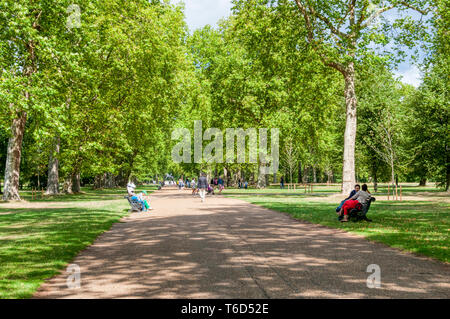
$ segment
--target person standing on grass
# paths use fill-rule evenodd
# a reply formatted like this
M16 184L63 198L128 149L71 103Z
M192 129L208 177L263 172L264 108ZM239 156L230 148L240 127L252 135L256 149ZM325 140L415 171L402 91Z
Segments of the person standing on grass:
M199 192L201 199L202 202L204 202L206 194L206 191L208 187L208 183L207 178L205 173L202 173L198 180L198 186Z
M282 176L280 180L280 188L283 189L284 189L284 177Z
M218 183L219 189L219 193L220 195L223 190L224 188L224 181L221 176L220 178L219 176Z
M365 204L371 199L371 195L366 184L362 185L362 190L358 191L357 193L344 203L340 212L340 216L344 215L342 222L348 222L348 215L351 210L357 207L358 204L364 205Z

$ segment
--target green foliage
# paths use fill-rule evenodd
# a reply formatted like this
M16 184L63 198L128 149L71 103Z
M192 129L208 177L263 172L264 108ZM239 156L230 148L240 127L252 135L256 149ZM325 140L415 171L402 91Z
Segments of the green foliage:
M375 150L381 148L380 131L387 123L395 130L395 171L401 177L416 180L424 176L445 183L448 110L448 34L448 1L436 0L431 6L422 0L407 4L397 1L356 2L356 24L351 25L343 20L349 18L348 6L341 1L308 1L316 13L313 37L322 41L310 42L308 28L295 1L235 0L232 17L222 21L216 30L208 26L189 35L184 20L183 8L159 1L105 1L79 0L81 27L67 28L69 1L4 1L0 3L0 147L0 164L5 162L7 141L12 120L20 110L28 113L21 165L22 184L45 184L50 153L60 159L60 180L79 173L86 178L113 176L116 184L124 184L129 179L144 180L167 173L195 175L201 170L222 172L224 168L236 176L241 171L246 172L246 180L257 173L257 164L173 164L169 153L175 142L170 139L173 127L187 127L193 132L193 120L203 120L203 127L232 128L281 128L280 151L292 142L297 154L294 159L312 182L313 171L319 181L341 179L343 136L345 128L344 81L338 73L323 64L323 56L347 66L350 61L356 62L357 86L360 119L358 124L357 169L359 178L368 179L377 175L382 181L390 178L389 167ZM424 84L418 93L395 82L386 62L404 59L404 48L428 44L433 39ZM370 18L383 5L396 11L396 19L383 19L384 11L378 24ZM282 156L279 174L288 175L288 159ZM61 154L53 154L54 144L58 137L61 141ZM427 13L421 21L415 12ZM436 36L431 39L428 30L436 30ZM420 22L427 28L418 28ZM296 171L292 180L298 180Z
M450 46L450 37L448 31L450 26L449 17L449 1L436 1L436 7L434 25L437 31L433 41L432 54L429 59L422 85L416 93L408 99L410 114L407 125L408 132L407 137L410 150L412 173L424 178L429 178L434 180L443 188L448 191L450 186L450 131L449 127L450 115L450 102L449 94L450 82L449 78L450 70L450 57L448 53Z

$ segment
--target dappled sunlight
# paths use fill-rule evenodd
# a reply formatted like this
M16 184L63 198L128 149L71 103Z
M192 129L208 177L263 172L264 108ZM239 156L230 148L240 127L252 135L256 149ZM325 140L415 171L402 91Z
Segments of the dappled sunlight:
M444 296L449 293L436 281L417 281L417 272L431 271L433 279L439 278L440 282L449 282L448 270L442 264L400 253L394 249L369 242L362 237L308 223L296 221L287 215L274 212L239 200L222 197L208 197L205 203L187 193L166 190L153 195L152 202L155 210L149 213L133 214L124 219L125 223L115 224L111 231L102 235L73 261L82 268L82 287L78 290L69 290L66 285L66 275L57 276L42 286L36 297L55 298L220 298L371 298L402 297L424 298L431 296ZM382 268L383 289L370 289L366 287L367 266L374 263ZM408 271L401 270L406 266Z
M99 235L125 214L115 211L119 207L126 207L122 204L118 205L113 202L103 202L101 208L89 208L77 207L77 203L68 203L65 208L57 207L33 208L4 208L0 204L0 212L7 210L11 213L4 215L0 215L0 296L4 298L21 298L30 296L30 289L34 290L45 279L54 275L66 265L67 261L72 259L84 248L88 245ZM16 289L17 284L28 289Z

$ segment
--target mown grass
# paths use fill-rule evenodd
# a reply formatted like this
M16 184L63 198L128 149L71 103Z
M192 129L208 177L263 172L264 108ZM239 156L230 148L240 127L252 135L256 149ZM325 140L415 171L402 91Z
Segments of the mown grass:
M54 198L44 198L39 201L57 202L60 207L34 208L8 208L0 206L0 298L29 298L43 282L44 280L53 276L63 269L78 253L91 244L99 235L108 230L122 217L128 214L128 204L125 200L121 201L110 201L116 199L122 199L126 192L119 190L91 191L84 189L84 194L58 196ZM87 202L92 201L93 205L86 204L80 205L81 201Z
M427 256L446 262L450 262L450 204L431 201L406 201L400 202L378 201L373 204L368 215L374 222L342 223L338 222L335 210L336 204L309 201L305 198L289 196L239 196L237 198L278 211L287 213L297 219L344 230L362 235L369 239L411 252Z
M250 185L248 189L226 188L223 192L223 194L243 195L245 194L256 195L295 195L293 194L301 195L311 195L310 188L305 189L305 186L296 186L295 190L291 187L289 190L287 186L283 189L278 186L270 186L264 189L258 189ZM414 184L403 184L401 190L399 186L397 189L397 196L400 197L400 191L403 196L408 196L423 195L425 192L429 197L442 196L442 189L438 188L431 184L425 187ZM322 194L326 195L333 194L341 193L341 187L336 185L313 185L312 190L312 194ZM376 195L381 196L385 196L389 193L391 197L393 193L392 187L385 184L378 184L378 192L374 192L372 184L369 184L369 189Z
M121 199L127 194L126 190L118 188L116 189L110 189L94 190L88 187L83 187L81 193L75 194L62 194L54 196L46 196L42 191L35 192L33 197L32 191L30 190L21 191L20 194L22 200L37 202L65 202L88 201L95 201L114 200ZM145 190L149 192L156 190L158 188L155 186L139 186L136 191L139 192Z

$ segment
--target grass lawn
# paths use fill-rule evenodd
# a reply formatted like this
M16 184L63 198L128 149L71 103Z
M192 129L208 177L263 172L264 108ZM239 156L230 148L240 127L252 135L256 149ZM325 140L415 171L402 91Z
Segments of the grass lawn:
M21 208L19 203L17 208L6 207L0 203L0 299L9 298L27 298L31 296L44 280L51 277L66 267L77 254L89 245L101 234L110 229L113 223L118 222L120 218L128 214L129 204L122 197L127 193L123 190L115 190L93 191L82 189L86 193L79 195L66 195L35 200L36 208ZM23 198L30 201L32 193L23 193Z
M305 186L296 186L295 190L292 188L288 189L286 185L284 189L282 189L278 186L271 186L264 189L257 189L253 186L251 186L247 189L226 188L223 194L234 194L238 195L249 194L253 195L260 194L287 194L292 195L296 194L301 195L309 195L309 188L305 192ZM437 188L432 184L422 187L415 184L410 184L404 183L402 186L402 196L421 195L425 193L431 197L437 195L438 197L442 190ZM321 185L313 185L313 194L321 194L326 195L340 193L341 191L341 185L330 185L328 186L323 184ZM375 194L379 196L382 195L387 195L388 191L388 184L378 184L378 192L374 193L372 184L368 184L370 190ZM388 193L392 196L393 191L391 186ZM397 188L398 195L400 198L400 188Z
M390 246L431 257L446 262L450 262L450 204L434 201L406 201L400 202L378 201L372 204L368 217L374 219L372 223L365 222L353 223L338 223L335 209L339 203L313 202L299 196L259 196L231 195L240 199L278 211L287 213L298 219L335 228L341 229L362 235L371 240L384 243Z

